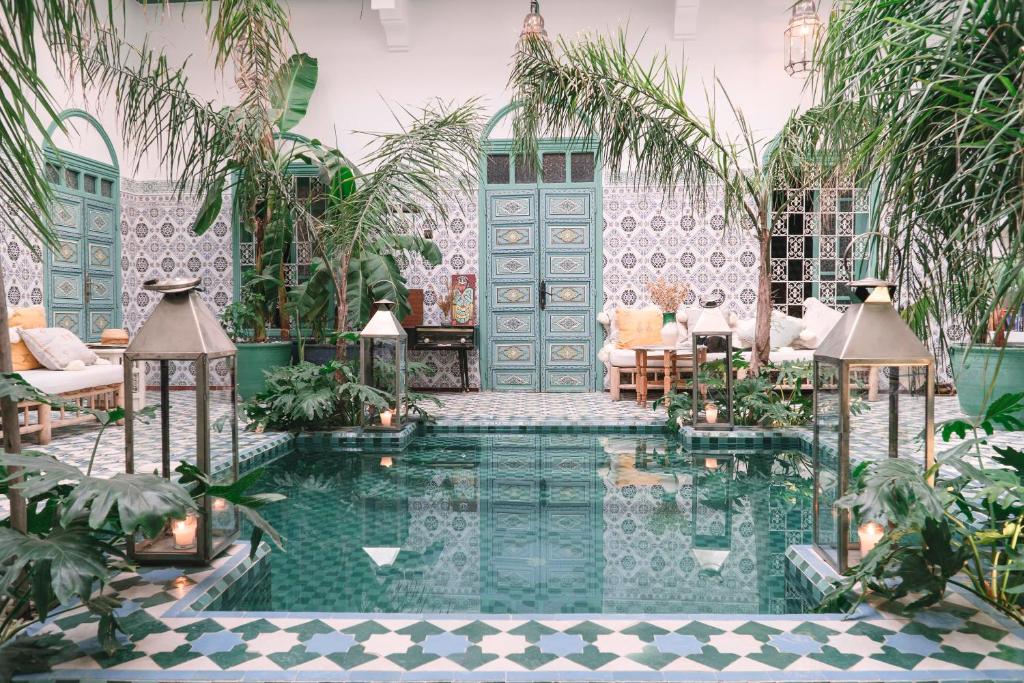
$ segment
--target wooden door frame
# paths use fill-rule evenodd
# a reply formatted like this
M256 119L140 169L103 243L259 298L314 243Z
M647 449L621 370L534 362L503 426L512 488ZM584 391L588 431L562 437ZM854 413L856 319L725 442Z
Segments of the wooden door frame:
M113 215L115 222L112 239L113 243L112 273L113 287L113 318L110 327L120 327L123 323L122 289L123 283L121 261L122 251L120 185L119 164L114 146L102 125L93 115L81 109L68 109L61 112L47 128L47 140L43 146L43 164L52 163L62 168L69 166L82 174L86 173L113 178L112 195L109 199L113 206ZM110 163L102 162L80 154L53 146L50 141L55 132L71 119L81 119L87 122L100 136L110 156ZM52 249L43 247L43 292L48 324L51 324L54 307L49 280L50 271L52 267ZM82 199L84 205L90 195L79 190L76 196ZM87 267L87 254L81 254L83 272ZM82 325L88 324L84 303ZM55 197L61 192L65 190L56 188ZM82 225L83 237L88 233ZM102 200L106 200L101 195L97 195ZM81 183L84 189L84 176Z
M510 169L514 167L512 156L516 146L515 140L507 138L491 139L490 135L500 121L521 105L515 102L506 105L493 116L485 127L482 135L478 168L479 183L477 213L478 217L478 261L477 290L480 297L478 315L479 337L480 391L491 389L489 336L490 286L487 263L487 248L488 212L486 192L490 189L524 190L530 187L538 192L538 246L543 218L539 200L541 189L581 189L592 187L594 191L594 222L593 245L595 267L593 276L595 316L602 310L605 298L603 287L603 180L599 148L596 141L556 138L539 140L537 144L538 155L547 152L566 153L587 151L595 153L594 182L588 184L546 185L542 182L524 184L518 183L490 186L487 181L487 159L490 154L503 153L510 155ZM594 319L591 332L592 349L593 391L603 391L605 367L596 356L602 341L599 326ZM543 391L543 382L538 365L538 391ZM543 319L538 320L538 334L543 336ZM542 170L538 158L537 165L538 173Z

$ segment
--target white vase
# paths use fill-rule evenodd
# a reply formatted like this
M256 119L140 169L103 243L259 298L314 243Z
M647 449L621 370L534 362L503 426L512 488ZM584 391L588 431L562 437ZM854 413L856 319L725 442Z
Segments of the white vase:
M662 345L668 347L676 347L680 335L679 326L673 316L670 320L667 315L661 331L661 337Z

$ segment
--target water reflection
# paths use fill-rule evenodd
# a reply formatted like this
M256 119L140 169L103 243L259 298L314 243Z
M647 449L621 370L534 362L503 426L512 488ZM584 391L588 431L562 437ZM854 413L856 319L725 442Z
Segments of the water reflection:
M800 453L688 452L662 437L579 435L471 435L420 439L406 452L371 455L300 453L272 466L265 488L282 490L289 500L266 511L288 540L287 553L272 554L272 587L239 603L234 608L300 611L634 613L786 612L783 552L789 543L810 543L811 491L809 460Z

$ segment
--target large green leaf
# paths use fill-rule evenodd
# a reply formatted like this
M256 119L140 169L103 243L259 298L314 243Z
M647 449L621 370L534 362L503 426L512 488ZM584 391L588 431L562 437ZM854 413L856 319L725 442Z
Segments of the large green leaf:
M61 518L64 524L89 511L88 523L94 528L102 527L112 510L116 506L121 529L130 534L140 527L149 537L157 535L169 518L183 519L188 510L196 508L187 489L176 483L153 474L127 474L121 473L109 478L86 477L68 495L68 505Z
M110 573L103 554L107 546L92 535L92 531L82 524L76 524L66 528L58 528L46 537L27 535L5 528L0 528L0 567L4 567L0 579L0 593L5 593L29 565L48 566L46 571L33 573L34 579L48 575L50 590L63 605L76 596L85 600L89 597L97 580L104 581Z
M201 204L192 228L195 235L202 235L213 225L221 210L226 176L222 174L215 177L205 195Z
M306 53L298 53L293 55L280 68L271 85L271 103L275 123L282 132L288 132L303 119L307 112L309 103L316 86L318 75L318 61Z

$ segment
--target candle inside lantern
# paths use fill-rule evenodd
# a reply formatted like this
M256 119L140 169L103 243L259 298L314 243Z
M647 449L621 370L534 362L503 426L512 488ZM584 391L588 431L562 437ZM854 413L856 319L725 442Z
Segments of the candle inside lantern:
M383 410L380 414L381 425L385 427L391 427L394 415L394 411L389 409L390 410Z
M391 468L393 465L393 460L391 456L383 456L380 460L380 466L384 468Z
M174 540L174 549L187 549L195 546L197 531L197 517L193 514L189 513L184 520L173 520L171 524L171 529Z
M716 405L712 403L705 404L705 414L707 423L716 423L718 416L718 409Z
M714 470L718 468L719 463L717 458L706 458L704 462L705 467L710 470Z
M212 510L215 512L223 512L227 510L228 504L226 500L222 498L214 498L212 505Z
M881 524L873 521L869 521L859 526L858 533L860 544L861 557L865 556L874 549L884 534L884 529Z

